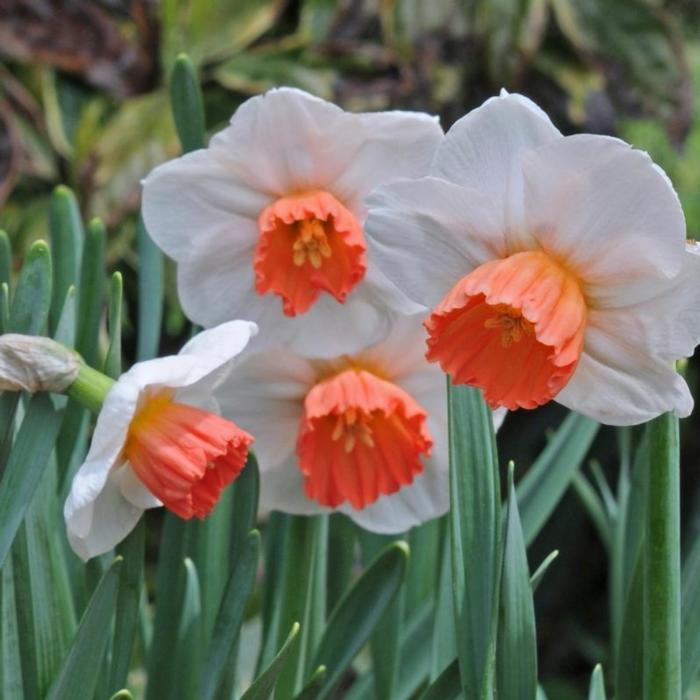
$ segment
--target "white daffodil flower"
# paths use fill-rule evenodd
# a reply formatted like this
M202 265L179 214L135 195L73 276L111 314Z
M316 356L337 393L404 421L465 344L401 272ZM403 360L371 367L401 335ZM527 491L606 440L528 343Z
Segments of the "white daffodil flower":
M428 333L428 359L439 363L455 382L480 387L491 407L532 408L553 399L574 410L610 425L637 424L669 410L686 417L694 404L684 379L674 371L674 361L691 355L700 338L700 259L694 246L687 245L685 222L679 200L667 176L646 154L615 138L593 135L562 136L539 107L523 96L502 93L456 122L438 148L428 177L381 186L368 198L369 216L365 228L371 255L386 275L414 300L434 308L425 323Z
M408 314L421 308L394 287L367 256L363 225L368 211L362 199L376 186L400 177L417 177L427 174L430 162L443 134L436 118L418 112L351 113L297 89L281 88L247 100L233 115L230 125L212 138L209 146L157 167L144 181L143 214L150 236L178 265L178 291L185 313L194 321L208 327L243 315L259 324L264 342L286 344L294 351L315 356L329 356L359 349L386 336L390 323L388 308Z
M399 533L446 512L449 505L446 382L441 370L424 359L422 314L395 318L392 330L384 341L357 354L310 360L281 347L250 353L215 391L224 415L256 434L256 453L261 473L261 508L299 514L322 513L334 509L345 513L364 528L381 533ZM500 411L494 420L499 425L506 411Z
M245 321L232 321L201 333L186 344L178 355L138 363L107 388L86 459L75 475L64 509L70 545L84 560L110 550L131 531L145 509L163 505L182 518L204 517L213 509L222 491L243 469L253 437L230 421L220 417L213 391L233 369L236 358L257 331L255 324ZM69 395L89 394L91 381L89 374L83 379L78 377L76 391L68 390Z

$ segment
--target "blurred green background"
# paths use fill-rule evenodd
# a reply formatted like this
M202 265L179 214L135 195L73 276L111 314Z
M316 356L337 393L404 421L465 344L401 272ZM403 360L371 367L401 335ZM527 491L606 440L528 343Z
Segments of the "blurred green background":
M700 237L700 2L693 0L190 0L2 0L0 14L0 228L10 233L17 268L33 240L47 237L50 198L55 186L63 182L75 190L84 218L102 217L108 229L107 260L109 271L119 270L125 277L124 333L126 360L134 360L133 321L136 313L138 256L135 247L141 178L154 166L178 154L179 144L169 107L167 83L175 57L183 50L190 55L200 74L210 132L222 127L243 99L277 85L298 86L351 110L418 109L439 114L444 128L503 87L529 95L541 105L565 134L583 131L618 135L645 150L667 170L679 193L687 217L689 237ZM562 554L536 598L541 677L551 699L581 697L593 664L606 656L608 575L605 546L575 493L569 494L531 549L531 569L555 547ZM559 420L559 409L555 405L529 415L525 431L522 414L510 416L500 437L502 454L528 465L544 444L546 428ZM700 424L691 417L683 426L683 485L685 542L700 529L697 467L700 462ZM162 351L175 349L189 329L176 299L172 269L168 269ZM603 429L594 449L611 483L615 483L615 434ZM688 378L697 397L696 371L691 362Z

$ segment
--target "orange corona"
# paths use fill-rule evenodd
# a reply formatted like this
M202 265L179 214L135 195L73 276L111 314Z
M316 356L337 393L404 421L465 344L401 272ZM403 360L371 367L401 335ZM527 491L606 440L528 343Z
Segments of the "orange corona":
M483 264L460 280L443 299L425 323L429 334L427 360L439 362L455 383L466 383L482 389L491 408L503 406L509 409L533 408L550 400L564 387L574 372L582 350L587 315L585 299L579 282L576 277L546 253L539 251L519 253Z
M365 243L361 226L353 214L328 192L316 191L281 198L263 210L258 219L259 239L254 254L255 286L259 294L271 292L282 297L284 313L289 316L301 314L310 308L322 292L327 292L340 302L344 302L348 294L363 278L366 270Z
M373 503L382 495L390 494L411 483L423 470L421 456L430 456L432 438L426 424L427 413L411 396L398 386L363 369L350 368L318 383L307 393L297 446L300 468L304 475L306 494L325 506L336 507L347 501L356 509L361 509Z
M123 453L141 481L164 506L182 518L204 517L211 512L225 487L238 476L245 464L252 437L233 423L212 413L172 401L171 393L163 392L146 398L132 420Z

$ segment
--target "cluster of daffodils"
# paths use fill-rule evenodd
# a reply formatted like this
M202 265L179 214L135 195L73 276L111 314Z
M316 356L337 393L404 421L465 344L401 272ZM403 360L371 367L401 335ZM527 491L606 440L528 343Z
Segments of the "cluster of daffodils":
M144 181L143 216L153 240L177 263L179 297L190 320L208 328L173 356L137 364L112 385L105 385L92 444L65 504L69 540L84 559L109 550L131 530L144 509L162 505L184 518L205 516L244 466L253 437L261 474L261 507L305 515L339 509L368 530L395 534L445 512L448 506L446 378L481 389L498 428L507 410L534 408L552 400L607 424L637 424L667 411L688 416L693 403L685 381L674 369L675 360L691 355L700 338L700 255L686 240L684 216L670 181L647 155L616 139L593 135L562 136L542 110L525 97L503 93L459 120L445 135L432 116L407 112L353 114L298 90L278 89L245 102L208 147L157 167Z

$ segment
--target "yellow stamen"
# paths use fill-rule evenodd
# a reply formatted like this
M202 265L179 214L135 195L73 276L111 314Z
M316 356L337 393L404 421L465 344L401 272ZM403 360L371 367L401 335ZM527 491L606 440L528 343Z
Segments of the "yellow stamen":
M331 258L332 252L322 221L318 219L305 219L297 222L296 227L298 231L297 237L292 246L294 264L299 267L303 265L307 259L314 269L320 269L324 258Z
M503 305L494 307L498 315L488 319L484 323L485 327L491 329L501 329L501 346L508 349L513 343L517 343L526 335L534 335L534 329L533 324L522 316L519 311L510 307Z
M339 440L344 436L344 451L348 454L352 452L357 444L358 439L363 444L371 448L375 445L372 433L372 429L369 423L371 416L357 411L354 407L350 407L343 413L338 415L331 438L334 442Z

